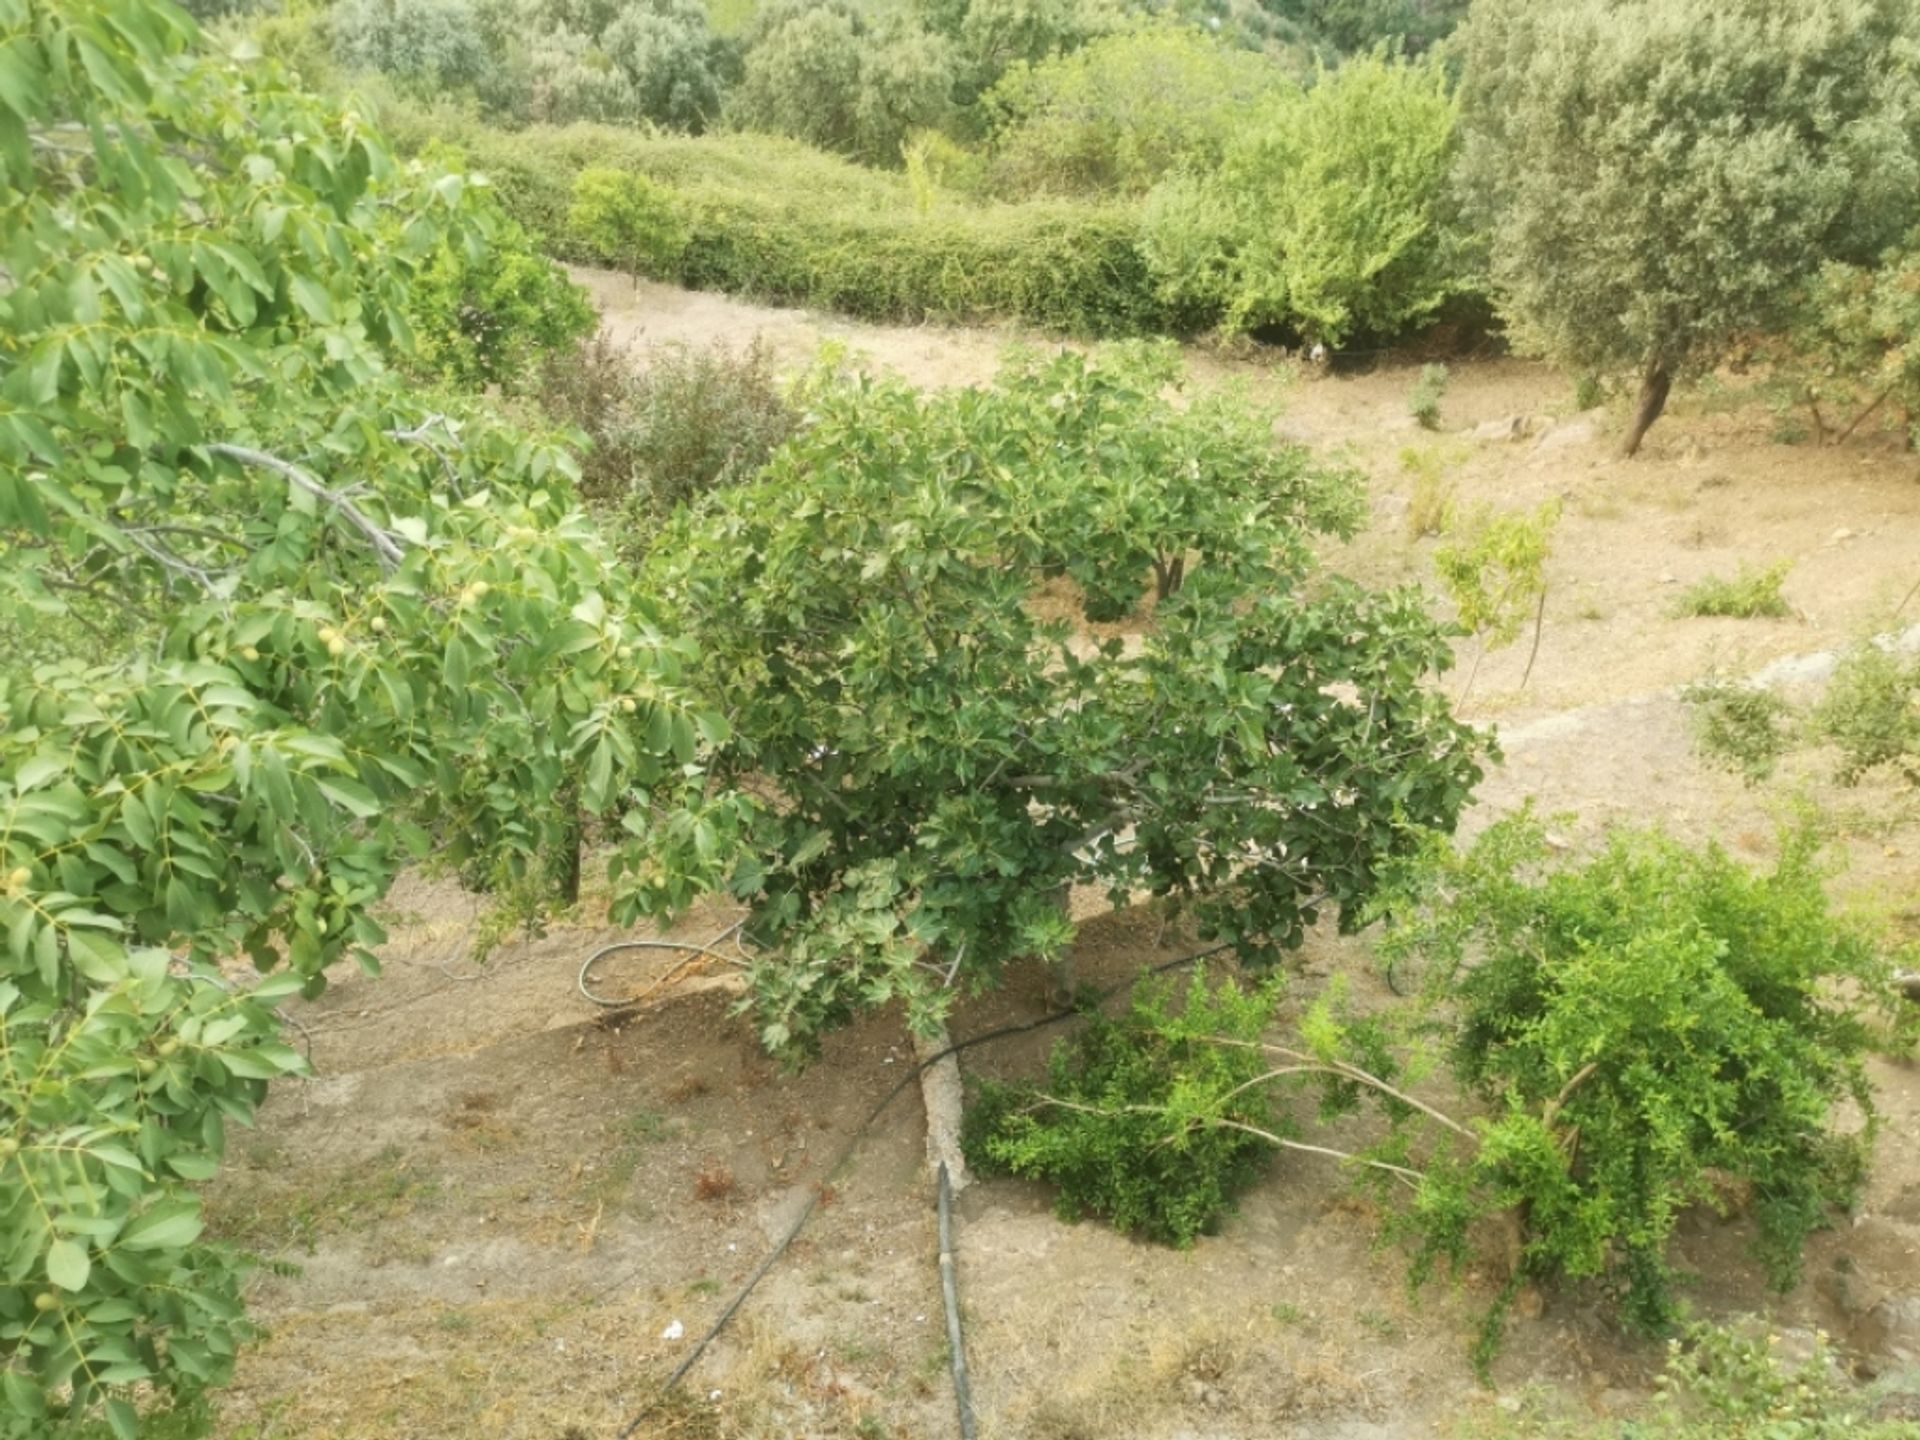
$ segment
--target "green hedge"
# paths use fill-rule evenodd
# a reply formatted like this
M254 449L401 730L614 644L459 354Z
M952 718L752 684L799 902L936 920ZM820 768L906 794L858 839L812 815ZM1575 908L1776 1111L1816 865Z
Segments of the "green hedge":
M558 257L587 264L607 262L570 232L565 224L574 176L588 167L630 168L668 186L681 207L692 239L669 279L690 287L821 308L871 320L1014 321L1073 335L1110 336L1164 333L1184 327L1159 297L1140 247L1140 215L1135 207L1070 201L992 203L946 198L928 216L918 213L904 177L861 167L794 142L759 136L656 136L629 129L588 125L501 132L454 113L393 106L382 119L398 144L413 150L437 139L459 146L471 166L491 178L508 210Z

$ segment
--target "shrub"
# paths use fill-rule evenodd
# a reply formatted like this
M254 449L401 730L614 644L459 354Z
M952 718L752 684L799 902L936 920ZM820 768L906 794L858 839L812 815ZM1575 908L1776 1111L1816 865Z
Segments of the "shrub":
M562 259L605 265L612 257L567 227L573 179L586 167L611 167L648 177L668 192L689 239L668 276L684 285L888 321L1017 321L1078 336L1138 335L1168 329L1173 319L1159 298L1140 251L1138 215L1130 208L1069 202L989 203L949 208L924 221L902 176L876 172L788 141L756 136L656 137L605 127L533 128L512 136L472 125L449 111L423 111L402 105L388 111L388 121L419 146L437 135L453 139L491 179L509 210Z
M1793 613L1782 591L1784 581L1791 568L1791 562L1781 562L1765 568L1755 568L1744 564L1735 578L1709 577L1688 588L1676 604L1676 614L1682 617L1759 618L1783 618Z
M1596 858L1554 866L1539 822L1528 813L1496 823L1464 854L1433 843L1380 908L1394 921L1382 949L1426 963L1431 997L1450 1018L1454 1073L1494 1108L1472 1131L1450 1132L1403 1220L1416 1245L1416 1282L1442 1260L1465 1261L1470 1227L1488 1213L1511 1212L1521 1226L1515 1287L1524 1279L1604 1279L1631 1319L1656 1330L1672 1322L1674 1273L1665 1256L1674 1225L1691 1205L1729 1206L1730 1182L1748 1194L1757 1250L1776 1286L1794 1284L1805 1239L1851 1197L1867 1163L1872 1131L1839 1128L1843 1102L1873 1116L1873 1093L1862 1064L1871 1038L1859 1006L1886 994L1887 967L1861 932L1830 913L1811 842L1793 836L1772 872L1752 872L1715 848L1695 852L1657 833L1616 833Z
M1419 378L1410 397L1409 406L1410 412L1420 426L1428 430L1439 430L1441 423L1440 406L1450 376L1445 364L1430 364L1422 367Z
M427 371L472 389L495 384L512 391L528 384L548 355L572 348L598 325L597 315L586 295L555 263L536 251L522 226L498 216L488 246L449 240L420 271L412 288L409 320L418 339L418 360Z
M1228 47L1192 28L1163 24L1103 37L1078 50L1013 68L982 101L993 127L992 166L996 189L1009 195L1100 193L1141 194L1180 167L1213 168L1237 129L1253 118L1259 100L1287 83L1284 72L1267 59Z
M668 276L688 244L685 228L667 192L644 176L598 167L581 172L573 183L574 202L568 216L569 227L584 241L633 276L636 284L641 275Z
M1122 1231L1185 1247L1231 1212L1236 1196L1260 1173L1271 1151L1270 1142L1235 1126L1271 1133L1277 1124L1269 1091L1255 1082L1269 1066L1258 1044L1280 998L1277 981L1246 991L1229 978L1214 986L1199 972L1178 1008L1170 984L1143 981L1127 1013L1115 1020L1094 1014L1079 1037L1054 1048L1047 1084L983 1085L969 1105L963 1142L969 1163L983 1174L1017 1174L1058 1186L1057 1210L1066 1220L1099 1215Z
M1913 757L1920 752L1920 710L1916 710L1916 698L1920 698L1920 662L1867 640L1853 647L1842 660L1812 717L1813 735L1840 748L1839 779L1851 785L1869 768L1894 763L1911 770Z
M1466 283L1456 240L1443 212L1457 116L1445 69L1438 61L1411 62L1375 56L1349 61L1305 90L1295 88L1266 104L1229 147L1217 174L1175 182L1175 195L1154 209L1147 247L1156 273L1172 295L1188 303L1205 296L1227 328L1241 331L1277 326L1335 346L1356 335L1393 337L1433 317Z
M724 348L658 347L642 360L601 337L547 366L542 389L543 406L556 418L587 433L591 444L582 466L582 490L591 500L622 512L621 549L629 559L638 557L670 510L709 491L753 475L792 432L798 420L776 384L767 355L757 343L736 354Z
M1712 761L1741 774L1749 785L1768 779L1791 744L1795 712L1789 704L1772 691L1753 686L1711 679L1687 687L1682 693L1698 749Z
M1920 39L1920 12L1906 0L1797 0L1776 4L1727 4L1720 0L1482 0L1460 33L1465 123L1460 188L1478 225L1490 235L1492 281L1517 341L1574 370L1637 371L1641 396L1622 448L1630 455L1662 410L1674 380L1710 369L1747 336L1778 329L1797 289L1828 260L1869 261L1913 224L1912 196L1920 182L1920 76L1902 56Z

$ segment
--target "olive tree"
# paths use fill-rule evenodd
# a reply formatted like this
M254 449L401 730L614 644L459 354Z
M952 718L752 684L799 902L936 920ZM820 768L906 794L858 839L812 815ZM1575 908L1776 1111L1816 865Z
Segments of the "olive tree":
M1797 287L1827 260L1870 259L1912 222L1920 180L1920 12L1903 0L1574 0L1546 6L1523 0L1479 0L1462 34L1465 145L1460 174L1465 201L1490 236L1492 280L1499 305L1522 345L1582 371L1631 369L1639 375L1639 396L1622 448L1630 456L1661 413L1675 380L1714 365L1735 339L1779 326Z
M729 117L743 128L784 135L873 162L898 163L903 143L914 130L941 127L950 113L953 64L950 47L945 39L896 18L877 23L849 4L790 0L762 11L749 37L741 81L729 98Z
M132 1435L144 1387L188 1393L223 1380L245 1331L238 1257L204 1240L194 1185L218 1170L229 1124L249 1123L269 1081L304 1068L275 1008L346 962L372 968L381 932L371 913L404 863L435 856L465 863L511 889L572 837L581 807L645 830L647 797L671 810L683 845L652 836L650 897L689 896L722 848L724 816L672 800L697 757L702 721L679 689L680 653L664 641L572 500L573 460L554 438L511 429L460 394L425 392L406 374L415 277L453 245L483 247L499 215L467 176L398 162L362 121L289 90L278 71L202 56L191 20L161 0L3 0L0 20L0 222L8 281L0 300L0 813L0 1435L44 1435L57 1418L100 1412L117 1435Z
M764 947L748 976L762 1039L775 1053L808 1053L826 1027L897 998L921 1031L937 1027L954 995L987 985L1018 957L1062 957L1075 931L1063 898L1071 885L1192 906L1202 925L1257 960L1296 945L1320 915L1353 916L1383 863L1428 827L1451 828L1479 777L1484 745L1424 679L1452 662L1445 634L1410 592L1371 593L1314 567L1308 540L1315 530L1352 531L1361 513L1353 478L1273 439L1272 418L1222 394L1179 408L1165 393L1176 372L1163 351L1090 362L1077 355L1015 362L996 387L922 394L872 378L816 383L804 397L809 421L753 483L717 494L661 537L643 574L669 625L700 648L689 680L729 705L730 735L711 752L713 778L752 794L731 889L753 907L747 933ZM1079 634L1094 615L1139 614L1125 634Z

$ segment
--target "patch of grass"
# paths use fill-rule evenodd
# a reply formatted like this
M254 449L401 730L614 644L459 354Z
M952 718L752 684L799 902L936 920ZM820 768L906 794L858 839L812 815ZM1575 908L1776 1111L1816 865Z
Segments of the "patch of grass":
M583 1196L588 1202L616 1210L627 1206L632 1182L648 1149L671 1133L672 1124L663 1113L640 1107L623 1115L608 1126L608 1147L604 1161Z
M1711 577L1699 582L1684 592L1676 606L1677 615L1688 618L1785 618L1793 613L1782 592L1783 583L1791 568L1791 562L1781 562L1764 568L1743 565L1735 578Z
M1770 777L1792 741L1796 716L1792 706L1771 691L1710 677L1683 690L1681 699L1689 708L1689 718L1697 750L1712 763L1740 774L1750 786Z
M1288 1302L1279 1302L1271 1307L1272 1318L1281 1325L1293 1327L1307 1323L1310 1317L1302 1307Z
M291 1185L237 1173L210 1192L207 1204L209 1229L221 1239L261 1252L300 1249L311 1255L323 1237L373 1228L405 1216L440 1196L440 1180L397 1146L387 1146L372 1160L330 1173L315 1174L292 1167L281 1152L274 1152L273 1175L292 1174Z

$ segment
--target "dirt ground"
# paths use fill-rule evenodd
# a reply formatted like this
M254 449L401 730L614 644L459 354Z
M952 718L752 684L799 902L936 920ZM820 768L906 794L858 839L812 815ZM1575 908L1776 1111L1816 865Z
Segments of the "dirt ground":
M819 1063L789 1078L764 1059L721 978L699 974L659 992L637 1013L597 1009L576 988L582 960L615 938L590 895L577 923L471 963L476 901L449 884L408 881L389 900L385 977L347 980L301 1011L317 1076L279 1089L210 1198L216 1230L283 1262L256 1281L252 1308L271 1333L243 1357L220 1430L232 1438L610 1440L617 1436L946 1437L955 1434L918 1091L900 1094L832 1177L831 1162L912 1064L898 1016L885 1013L831 1038ZM1815 814L1847 864L1838 891L1914 932L1920 804L1891 781L1839 789L1824 756L1796 756L1770 785L1751 790L1695 755L1676 686L1842 646L1886 622L1920 571L1920 466L1888 443L1819 450L1777 439L1778 419L1740 376L1682 398L1634 462L1613 459L1618 406L1575 415L1569 384L1545 368L1510 360L1455 364L1438 434L1414 426L1406 365L1306 378L1275 362L1194 354L1195 378L1286 392L1286 431L1353 462L1370 476L1374 524L1328 563L1369 582L1431 582L1431 540L1408 537L1415 466L1438 468L1462 505L1561 506L1537 662L1522 691L1528 641L1486 655L1462 713L1498 728L1506 760L1484 786L1471 826L1533 797L1578 846L1613 821L1651 822L1764 859L1785 819ZM1388 1440L1463 1434L1516 1415L1625 1415L1645 1397L1662 1358L1576 1293L1525 1306L1487 1390L1464 1358L1495 1279L1476 1275L1408 1301L1403 1263L1328 1165L1288 1156L1217 1235L1179 1253L1055 1219L1039 1186L980 1182L959 1200L958 1263L983 1437ZM1861 1209L1812 1244L1803 1285L1785 1298L1766 1293L1739 1220L1689 1220L1680 1244L1699 1314L1829 1330L1871 1369L1892 1365L1870 1314L1883 1298L1920 1295L1920 1078L1909 1064L1880 1060L1873 1071L1884 1113L1877 1168ZM783 366L833 339L922 385L982 381L1011 334L870 327L583 273L616 336L642 343L764 340ZM1084 980L1109 985L1192 944L1148 912L1090 918L1076 956ZM1675 597L1697 579L1789 560L1787 620L1679 619ZM673 1400L657 1400L670 1372L811 1198L815 1216ZM1045 1014L1045 979L1035 973L960 1011L956 1039ZM1316 935L1294 962L1301 1002L1336 968L1367 977L1366 942ZM1060 1030L983 1045L963 1062L976 1075L1031 1072ZM591 983L608 995L635 995L681 957L627 955L596 965ZM704 942L737 917L719 904L701 907L672 933Z

